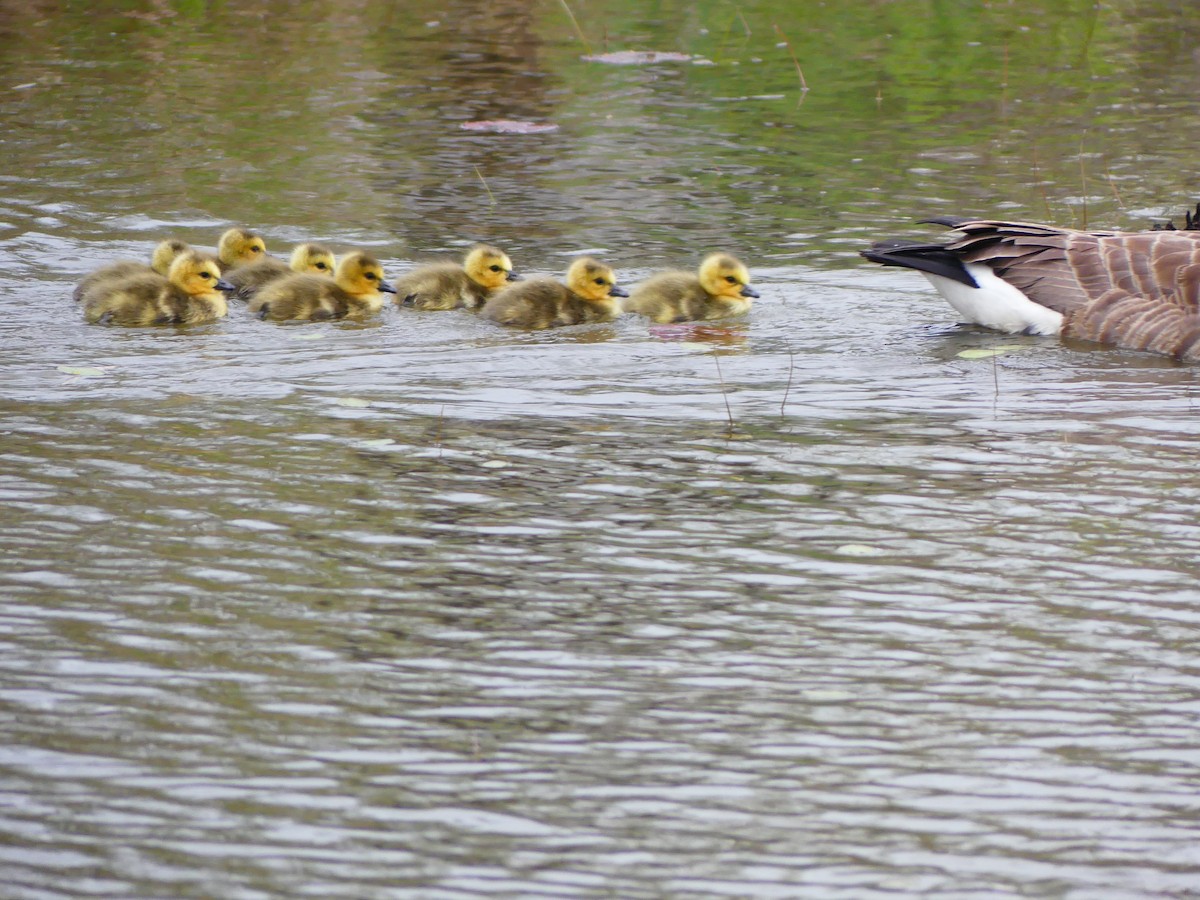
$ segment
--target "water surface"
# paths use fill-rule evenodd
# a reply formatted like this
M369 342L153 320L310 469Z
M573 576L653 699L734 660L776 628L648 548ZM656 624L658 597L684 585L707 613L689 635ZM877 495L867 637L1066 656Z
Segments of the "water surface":
M973 4L591 3L576 9L586 49L558 3L451 1L438 10L376 3L117 3L100 13L57 3L0 5L1 252L0 563L0 874L12 897L1188 897L1200 883L1200 808L1197 803L1197 378L1195 369L1145 355L961 328L919 277L862 265L856 250L880 236L932 233L912 221L927 213L989 215L1138 229L1195 201L1197 16L1172 2ZM466 314L390 309L372 322L278 326L234 312L215 325L177 330L87 327L68 297L79 275L116 256L141 257L165 233L208 245L231 223L253 224L277 253L304 237L374 249L392 275L483 238L503 244L523 272L559 273L581 249L610 259L626 284L720 246L744 256L763 296L747 319L695 328L651 328L638 319L538 334L507 332ZM625 48L687 54L693 61L618 67L579 58ZM505 118L559 126L540 136L463 131L461 123Z

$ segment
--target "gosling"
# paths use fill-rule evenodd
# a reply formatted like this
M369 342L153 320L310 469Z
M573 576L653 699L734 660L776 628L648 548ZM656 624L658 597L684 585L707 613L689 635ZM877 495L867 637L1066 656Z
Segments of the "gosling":
M250 264L262 259L266 254L266 246L264 241L257 233L241 227L227 229L220 237L216 254L222 274L234 268Z
M253 263L234 268L225 273L224 279L234 287L231 297L240 300L248 300L267 284L295 273L332 276L335 270L335 257L326 247L315 243L302 243L295 247L288 263L269 255Z
M154 248L149 265L135 260L119 260L96 270L87 275L73 290L73 300L78 303L88 291L101 282L127 279L135 276L153 273L166 277L172 262L176 257L190 248L183 240L170 239L159 242Z
M377 259L364 251L356 251L346 255L338 265L334 277L306 274L292 274L268 284L251 299L248 310L263 319L311 321L375 314L383 307L383 293L395 293L395 288L385 280L383 270Z
M488 301L481 312L484 317L508 326L530 329L540 329L585 323L609 322L618 317L622 311L620 299L629 295L615 284L616 279L612 269L590 257L583 257L574 261L567 271L565 286L551 278L535 278L510 287Z
M153 272L133 275L129 278L97 282L82 297L85 319L90 323L141 326L165 324L201 324L211 322L226 315L228 306L223 292L231 287L222 280L215 260L201 252L189 250L176 257L170 266L166 277Z
M761 295L750 286L750 276L745 266L733 256L719 252L708 255L701 264L697 276L681 271L662 272L635 286L624 310L646 316L656 323L670 323L717 319L748 313L753 300Z
M468 252L461 266L454 263L436 263L420 267L401 277L396 283L397 295L394 301L399 305L423 310L478 309L492 295L511 281L519 280L520 276L515 273L510 258L504 253L491 245L477 245Z

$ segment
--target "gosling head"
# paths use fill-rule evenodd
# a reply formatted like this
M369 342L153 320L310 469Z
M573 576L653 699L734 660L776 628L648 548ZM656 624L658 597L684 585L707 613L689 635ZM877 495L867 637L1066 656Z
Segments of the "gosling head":
M501 288L509 281L519 280L519 276L514 272L510 258L500 250L490 245L477 245L468 252L464 262L464 269L472 280L491 291Z
M336 270L336 283L347 293L358 296L366 296L381 293L396 293L395 288L385 280L382 267L378 260L368 253L361 251L356 251L345 255Z
M241 266L264 258L266 251L265 243L259 235L245 228L238 227L229 229L222 234L218 244L218 256L222 264L228 267Z
M590 257L581 257L571 264L567 272L566 280L567 286L571 291L589 302L602 302L612 297L628 297L627 293L615 285L615 274L611 268Z
M172 262L181 254L190 249L188 244L181 240L175 239L170 239L159 242L155 247L151 257L151 268L160 275L167 276Z
M712 295L731 299L758 298L759 294L749 285L750 277L747 268L734 257L725 253L712 253L704 259L699 270L699 280L705 291Z
M176 257L169 267L167 279L174 285L192 297L228 290L233 290L233 286L221 279L218 264L207 254L187 250Z
M297 273L321 275L333 277L335 270L335 257L328 249L321 245L314 243L302 243L294 248L290 258L290 268Z

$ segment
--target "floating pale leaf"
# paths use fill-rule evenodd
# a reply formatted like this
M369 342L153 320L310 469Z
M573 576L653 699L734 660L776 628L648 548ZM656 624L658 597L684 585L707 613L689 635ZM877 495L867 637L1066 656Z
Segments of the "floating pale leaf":
M375 439L357 442L357 446L362 449L383 450L392 449L399 446L391 439L387 438Z
M496 120L484 120L464 122L459 126L462 130L508 134L538 134L556 131L559 126L552 123L538 123L520 120L498 119Z
M107 373L106 368L87 366L77 366L57 365L57 370L63 373L83 377L104 377Z
M487 468L504 468L508 466L508 463L502 460L492 459L481 463L481 466Z
M371 405L371 401L362 398L354 397L342 397L337 399L336 403L341 406L351 408L366 408Z
M1013 348L996 347L991 348L971 348L960 351L956 355L960 358L970 360L974 360L990 358L1008 353Z
M323 336L321 332L317 331L302 331L294 335L290 335L290 339L296 341L311 341L320 340Z
M618 51L607 53L581 57L585 61L616 65L643 65L667 62L687 62L693 59L691 55L677 52L657 51Z
M841 555L859 557L872 557L884 555L886 551L881 548L863 544L852 543L839 546L835 552Z

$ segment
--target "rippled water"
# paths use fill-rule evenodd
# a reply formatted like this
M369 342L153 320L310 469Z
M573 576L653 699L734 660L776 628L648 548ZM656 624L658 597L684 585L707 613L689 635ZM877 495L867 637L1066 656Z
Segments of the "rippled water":
M1181 210L1195 169L1194 13L1174 3L1000 5L915 15L907 4L595 4L575 9L597 49L649 48L700 55L716 65L608 67L586 63L560 4L451 2L436 17L402 4L266 6L137 6L90 18L56 5L0 9L4 133L0 347L0 883L5 897L814 897L1186 897L1200 892L1197 447L1198 370L1151 356L964 329L919 278L859 264L854 251L927 212L982 212L1129 227ZM613 259L625 284L717 244L746 256L763 297L746 321L650 329L639 319L532 335L501 330L468 314L388 309L376 322L278 326L235 313L216 325L176 330L86 327L68 297L76 278L112 256L142 256L164 231L209 244L228 222L252 222L276 251L305 236L375 249L391 274L481 236L503 242L522 271L557 272L584 247ZM463 133L459 122L506 117L559 124L549 137ZM798 106L793 51L813 89ZM135 104L132 121L96 103Z

